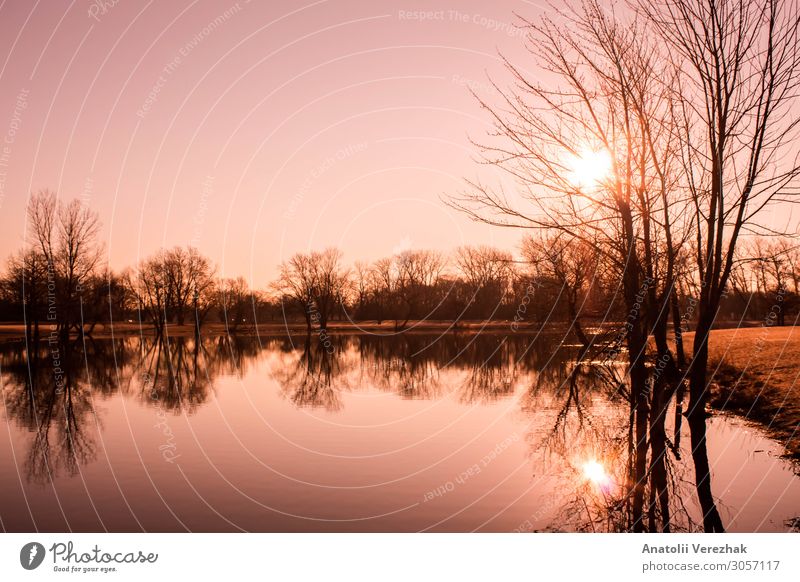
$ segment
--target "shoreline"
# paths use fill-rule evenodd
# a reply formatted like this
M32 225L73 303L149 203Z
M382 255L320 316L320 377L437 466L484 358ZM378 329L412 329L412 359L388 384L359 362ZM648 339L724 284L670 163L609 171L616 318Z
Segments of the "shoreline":
M463 320L459 321L429 320L409 320L405 326L397 327L393 319L379 323L374 320L349 322L337 321L330 322L326 332L330 334L352 334L382 332L386 335L416 332L426 333L437 332L479 332L494 333L506 331L510 334L522 333L526 334L556 330L565 332L569 326L568 322L554 321L543 323L535 322L522 324L513 320ZM251 335L295 335L308 333L304 321L262 323L231 328L224 323L217 322L204 324L201 329L201 335L215 336L224 334ZM111 324L97 324L91 334L86 335L97 339L108 339L115 336L142 335L150 337L155 335L155 328L148 324L141 324L128 321ZM0 322L0 341L11 339L25 339L25 325L21 322ZM195 332L193 324L169 324L166 328L166 334L175 337L192 337ZM588 321L583 324L587 334L600 325L609 329L620 327L623 323L611 321L600 323ZM759 322L722 322L714 332L727 330L728 326L739 325L741 329L757 328ZM40 338L46 337L50 330L49 324L43 321L40 325ZM683 336L690 337L694 334L688 330ZM317 329L312 329L311 334L319 333ZM70 337L78 337L73 333Z
M800 352L800 326L760 326L754 323L750 325L712 330L709 348L709 362L710 406L716 411L732 413L756 425L783 446L786 458L800 462L800 363L791 357ZM329 335L347 335L370 334L388 337L412 333L455 333L522 334L527 335L565 331L563 322L536 323L514 329L511 321L409 321L405 327L395 328L395 322L332 322L327 331ZM281 323L263 323L256 326L241 326L234 330L221 323L206 324L200 331L203 336L237 335L244 336L298 336L307 334L304 321ZM112 325L97 325L90 337L97 339L137 336L155 337L154 327L126 322ZM25 339L25 325L20 323L0 323L0 341L18 341ZM165 329L168 337L194 337L194 326L171 324ZM685 332L685 350L690 353L694 332ZM40 340L47 337L49 327L46 323L40 330Z
M710 406L716 410L733 413L756 425L784 447L784 456L796 462L800 460L800 365L795 356L800 352L800 326L763 327L716 330L712 332L709 345L709 358Z

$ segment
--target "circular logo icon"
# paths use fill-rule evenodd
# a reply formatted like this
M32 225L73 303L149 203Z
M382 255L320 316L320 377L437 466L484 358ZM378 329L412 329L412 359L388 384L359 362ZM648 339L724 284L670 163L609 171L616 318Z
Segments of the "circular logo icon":
M23 568L27 570L32 570L40 566L44 559L46 552L44 547L42 544L35 542L30 542L23 546L20 552L20 562Z

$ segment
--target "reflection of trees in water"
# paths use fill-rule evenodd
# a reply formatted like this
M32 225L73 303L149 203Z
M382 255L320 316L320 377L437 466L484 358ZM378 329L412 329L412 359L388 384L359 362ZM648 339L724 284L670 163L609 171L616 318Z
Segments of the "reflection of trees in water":
M192 412L208 400L216 378L221 375L242 377L262 350L255 338L220 335L208 338L155 336L135 339L135 348L138 352L134 365L123 373L127 380L125 390L130 393L135 393L145 402L176 411Z
M94 459L96 455L95 437L92 427L101 420L96 417L92 399L93 377L107 378L104 371L93 362L87 364L80 346L73 342L64 344L39 342L26 349L24 343L7 344L2 351L4 379L2 389L7 417L33 433L31 445L25 460L25 469L30 481L44 483L49 481L51 475L64 471L71 475L77 473L80 466Z
M71 475L96 457L96 427L102 426L102 415L98 414L93 404L96 399L110 397L120 386L123 393L136 393L144 402L175 409L182 407L192 410L206 401L214 377L235 365L231 353L246 354L245 358L258 353L250 341L234 348L221 339L205 340L209 347L185 338L165 339L126 337L114 340L94 340L90 338L52 343L42 340L36 343L10 342L0 344L3 377L2 388L6 416L33 434L26 462L26 471L32 481L45 482L61 471Z
M626 530L631 526L635 445L624 366L596 360L547 336L536 339L524 334L448 334L441 336L406 333L394 336L333 336L327 344L314 335L301 338L260 338L245 336L220 336L208 338L130 337L113 340L86 340L59 346L64 383L56 387L50 345L43 341L26 352L25 343L0 343L3 377L2 389L7 417L33 433L26 465L31 479L45 481L56 471L75 473L81 465L96 458L95 423L103 420L96 416L91 395L108 397L118 391L137 398L144 404L191 413L207 401L219 375L243 376L258 358L271 357L271 374L288 400L298 407L316 407L335 412L343 408L342 392L369 387L409 399L435 399L451 391L461 404L486 403L519 395L519 409L531 418L534 428L526 437L532 457L541 459L547 473L559 480L558 503L550 505L557 516L552 528L589 531ZM645 513L646 530L691 529L694 525L682 499L692 499L691 467L678 463L678 447L671 443L665 460L667 483L654 489L647 473ZM592 459L600 461L617 487L602 492L583 475L582 463Z
M454 342L459 351L451 355L459 366L465 367L468 373L460 387L459 399L465 403L473 403L490 402L514 395L521 366L516 363L521 357L520 344L505 337L488 337L488 341Z
M357 339L358 352L365 370L374 371L371 380L378 388L396 393L406 398L435 398L454 386L459 392L459 399L465 403L488 402L513 395L519 379L530 371L545 376L556 376L563 372L566 361L549 341L533 342L529 336L494 334L449 334L438 336L419 334L403 334L395 337L363 336ZM466 371L465 377L453 378L445 378L446 374L454 374Z
M267 347L283 354L272 367L272 374L292 401L301 406L321 406L334 411L342 406L338 393L368 386L397 395L405 399L436 399L449 389L456 389L462 403L485 402L512 396L522 373L539 365L543 375L556 374L565 364L564 360L547 356L548 349L533 349L527 338L495 335L465 336L450 334L440 337L421 334L406 333L392 336L332 336L327 347L313 335L303 339L275 340Z
M308 335L303 343L299 358L281 358L280 363L273 371L273 375L280 385L283 394L299 407L319 407L329 411L341 410L342 404L338 392L342 385L334 385L335 381L340 380L346 366L339 347L334 343L326 345L319 341L319 337Z
M214 379L222 365L220 361L226 359L224 348L205 339L157 336L150 338L143 338L140 343L140 355L128 378L128 389L137 392L140 398L147 403L156 404L166 409L192 411L207 400ZM211 344L208 350L205 344Z
M553 414L544 434L530 433L527 439L533 455L540 457L545 465L553 463L549 473L559 475L559 508L548 530L591 531L631 531L634 522L632 502L635 489L633 461L635 457L634 430L627 389L616 363L601 364L580 353L561 379L539 377L522 400L522 409L534 413L549 410ZM693 531L696 525L684 500L692 498L693 486L686 474L687 468L679 463L680 459L677 449L670 449L670 453L661 459L664 465L665 482L653 487L653 460L646 476L645 489L647 493L645 507L646 531Z
M272 366L272 376L280 383L282 392L298 405L338 410L342 405L339 394L367 386L397 395L405 399L431 399L440 397L449 390L456 390L459 400L464 403L488 402L512 396L529 373L535 373L542 384L554 384L566 375L569 365L569 355L548 341L534 342L527 336L488 334L481 335L451 334L436 336L425 334L404 333L390 336L365 335L355 336L332 336L327 347L313 335L303 338L272 340L265 347L281 355Z
M250 366L258 357L264 348L269 348L269 345L263 347L252 335L221 335L204 341L206 353L211 355L209 362L209 375L213 378L222 374L235 376L240 378L244 377Z
M352 347L358 354L359 376L378 389L396 394L405 399L429 399L439 397L443 391L440 377L442 366L447 360L444 350L444 342L431 342L430 337L407 333L389 337L371 336L361 336L356 338Z

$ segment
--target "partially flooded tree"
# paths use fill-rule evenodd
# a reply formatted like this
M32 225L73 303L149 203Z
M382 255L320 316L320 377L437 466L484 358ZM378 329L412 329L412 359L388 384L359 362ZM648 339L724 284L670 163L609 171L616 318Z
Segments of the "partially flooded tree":
M337 249L331 248L321 252L298 253L281 265L279 279L276 284L277 290L291 301L303 313L308 334L315 323L321 332L327 330L328 322L336 307L340 305L348 288L350 275L342 263L342 252Z
M560 232L549 236L526 237L523 242L522 253L526 261L531 267L539 280L554 282L558 288L554 290L558 296L563 296L572 328L577 338L586 349L592 341L585 333L581 324L581 318L592 287L596 282L598 267L598 258L593 246L578 239L568 237Z
M669 397L677 382L677 369L666 335L675 275L675 259L684 240L685 225L680 219L685 202L676 179L678 162L670 81L676 74L656 48L648 44L644 24L633 18L624 23L593 0L560 15L562 25L546 18L540 23L527 22L529 50L549 81L540 83L511 62L506 63L516 83L509 90L498 89L501 105L480 101L493 120L495 132L481 145L485 161L504 171L514 183L514 189L489 187L474 181L466 193L450 200L452 205L478 220L505 227L541 229L561 236L566 243L587 245L607 271L615 273L625 314L622 326L608 350L609 360L627 352L627 378L634 429L631 437L634 459L631 476L631 518L633 530L645 529L645 494L648 481L655 487L663 529L668 530L670 522L666 491L664 414ZM648 335L653 332L661 368L654 374L647 364ZM649 512L654 517L657 507L651 503Z
M765 209L776 202L795 203L799 170L797 145L798 130L797 103L800 93L800 7L796 0L766 0L762 2L742 2L735 0L658 0L638 3L640 11L646 15L682 71L675 84L679 105L681 150L685 180L692 202L696 255L696 270L700 291L697 300L697 320L689 378L690 404L688 413L697 484L706 531L722 531L723 525L712 497L706 440L706 408L708 401L708 338L730 280L740 236L749 231L769 231L760 219Z

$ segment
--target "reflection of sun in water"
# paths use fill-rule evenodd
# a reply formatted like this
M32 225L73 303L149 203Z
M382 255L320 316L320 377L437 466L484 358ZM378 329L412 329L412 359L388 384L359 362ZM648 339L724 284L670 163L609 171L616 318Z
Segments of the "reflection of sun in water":
M611 484L611 478L606 472L602 464L593 459L584 463L582 469L585 478L601 488L608 488Z
M569 180L575 187L585 189L594 188L604 179L608 176L611 170L611 158L606 150L593 151L587 148L583 148L577 155L570 156L567 165L569 169Z

